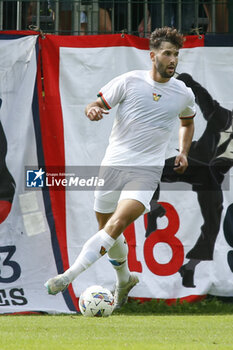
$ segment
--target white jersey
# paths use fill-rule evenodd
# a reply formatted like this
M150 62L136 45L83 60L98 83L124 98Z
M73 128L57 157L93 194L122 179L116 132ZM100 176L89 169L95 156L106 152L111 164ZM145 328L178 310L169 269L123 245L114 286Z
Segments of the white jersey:
M154 81L150 76L150 72L142 70L140 71L133 71L119 76L112 80L100 90L98 95L102 100L106 108L110 109L119 103L107 149L101 165L114 166L163 166L165 161L165 156L166 148L170 138L176 118L193 118L195 114L195 99L192 90L185 85L182 81L172 78L166 83L159 83Z

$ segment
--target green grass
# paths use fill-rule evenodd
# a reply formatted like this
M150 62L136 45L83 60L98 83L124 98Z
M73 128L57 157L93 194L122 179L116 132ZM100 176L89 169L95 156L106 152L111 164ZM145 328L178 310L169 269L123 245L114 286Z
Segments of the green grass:
M130 315L113 315L108 318L87 318L80 316L9 316L1 317L0 322L1 335L0 346L1 350L10 350L57 349L61 350L66 349L94 349L133 349L137 350L148 349L164 350L173 349L181 350L186 349L208 350L215 349L220 350L233 349L233 315L210 315L206 316L200 315L185 315L177 316L169 315L158 316L146 315L142 316Z
M151 349L160 350L222 350L233 349L233 304L225 304L216 300L207 301L195 304L177 304L169 307L161 302L152 302L141 305L135 302L130 303L120 312L114 314L108 318L88 318L78 315L58 315L4 316L0 316L0 350L48 350L53 349L66 350L85 349L92 350L130 349L137 350Z

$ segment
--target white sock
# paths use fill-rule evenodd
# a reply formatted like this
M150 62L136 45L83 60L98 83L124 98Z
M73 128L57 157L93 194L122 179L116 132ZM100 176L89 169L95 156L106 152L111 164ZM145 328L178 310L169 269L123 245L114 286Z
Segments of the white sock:
M82 272L88 268L91 265L105 254L111 247L116 241L116 240L111 237L107 232L102 229L89 239L84 245L79 255L72 266L62 274L67 277L71 283L81 272Z
M130 272L128 266L127 258L128 252L128 246L122 233L117 239L114 244L108 251L108 257L116 273L117 283L115 283L119 286L126 284L128 281L130 276Z

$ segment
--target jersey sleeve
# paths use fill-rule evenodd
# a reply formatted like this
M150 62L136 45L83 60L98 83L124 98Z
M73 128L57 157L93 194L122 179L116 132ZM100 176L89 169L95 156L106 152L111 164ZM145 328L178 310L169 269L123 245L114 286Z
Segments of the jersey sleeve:
M187 88L188 92L186 108L180 113L179 118L182 119L190 119L194 118L196 114L195 101L195 97L191 89L189 88Z
M100 97L103 103L108 110L112 108L116 105L124 100L126 91L125 86L126 85L125 80L125 75L122 75L115 78L108 83L103 87L101 89L97 96Z

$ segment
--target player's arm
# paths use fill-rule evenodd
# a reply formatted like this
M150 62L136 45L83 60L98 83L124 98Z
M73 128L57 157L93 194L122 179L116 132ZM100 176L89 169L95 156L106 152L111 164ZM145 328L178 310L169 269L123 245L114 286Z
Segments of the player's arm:
M178 173L183 174L186 169L188 166L188 162L187 158L188 154L191 144L194 132L194 124L193 119L181 119L180 121L179 136L179 153L176 158L175 161L175 166L174 170Z
M92 121L98 121L102 119L103 118L103 114L107 114L109 113L106 109L104 104L102 100L98 96L97 100L87 105L85 109L85 113L88 118Z

